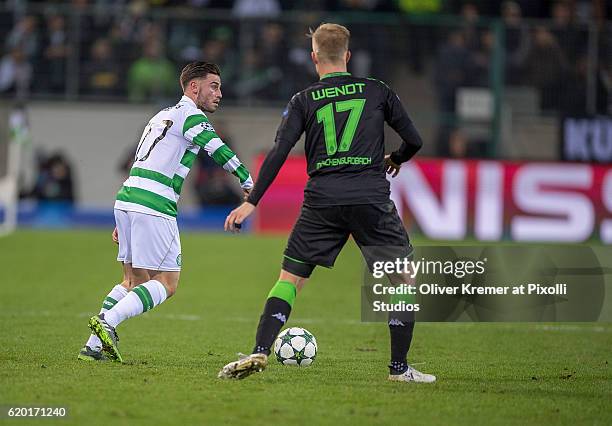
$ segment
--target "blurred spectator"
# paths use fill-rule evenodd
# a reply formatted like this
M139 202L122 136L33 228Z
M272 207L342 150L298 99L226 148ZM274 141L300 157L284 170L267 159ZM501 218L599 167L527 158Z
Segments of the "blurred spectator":
M288 75L289 65L287 59L288 46L286 44L286 38L285 31L282 25L276 22L272 22L264 25L260 32L259 40L256 44L256 48L261 58L262 68L277 71L281 73L278 87L276 93L276 99L284 99L292 95L290 84L283 78Z
M125 15L125 11L117 12L113 6L125 6L123 3L115 5L106 0L67 0L70 5L70 12L66 15L69 43L80 55L78 59L80 64L85 61L95 40L96 40L103 34L108 34L110 22L118 15L122 16ZM125 49L126 52L131 52L136 49Z
M338 10L338 4L337 0L293 0L292 2L284 1L282 4L284 10L305 11L319 11L334 12ZM313 24L315 28L318 24Z
M37 29L37 19L35 16L27 15L18 21L14 27L10 32L5 43L7 50L11 50L19 46L27 61L32 61L39 51L39 35Z
M43 48L44 49L42 67L44 75L43 86L52 93L62 92L65 88L67 59L70 51L65 28L65 20L63 16L59 15L50 15L47 19L47 25Z
M456 90L467 83L469 78L469 73L472 66L470 53L465 45L465 37L462 31L454 31L450 33L446 42L440 49L437 56L434 73L434 81L441 111L446 112L454 113L455 109L455 100Z
M605 1L593 0L574 0L575 20L582 24L587 24L595 22L599 25L603 24L606 18L605 7ZM612 4L609 0L606 4L611 5Z
M27 61L25 53L19 46L14 46L11 51L0 59L0 93L4 94L13 95L20 100L28 96L32 75L32 65Z
M199 59L217 64L220 68L222 83L222 91L225 98L231 98L235 97L234 88L234 84L238 77L240 71L239 58L234 49L231 48L231 30L227 27L222 26L214 29L211 34L211 38L205 42L201 50L201 54Z
M111 27L106 37L107 37L111 45L112 56L120 68L118 71L122 75L126 74L130 64L138 58L141 52L140 46L142 46L142 44L135 43L124 38L121 29L120 23L116 22ZM90 51L91 47L89 47L87 51ZM95 42L95 39L92 43L92 46Z
M461 11L461 16L463 19L463 28L464 42L467 49L475 52L480 46L481 31L477 25L480 18L479 11L476 4L469 2L462 4Z
M438 101L439 115L438 119L439 123L437 147L438 155L449 155L449 138L456 128L456 120L455 116L456 104L456 95L457 89L467 84L472 67L471 56L465 45L465 34L461 31L457 30L450 33L446 42L440 49L437 56L434 73L434 82Z
M146 25L148 22L147 14L149 6L146 0L133 0L129 2L128 9L128 13L122 15L118 23L118 35L122 42L128 43L133 45L137 45L147 41L144 34Z
M601 63L599 73L599 81L601 81L601 92L598 93L597 105L602 114L612 115L612 70L609 64L605 63Z
M197 158L198 166L196 173L196 179L194 188L198 199L201 206L214 205L236 205L240 203L241 199L241 193L236 186L233 177L215 163L211 157L202 152ZM224 123L218 120L214 123L216 132L221 138L225 144L231 147L231 140L226 135Z
M577 62L574 67L570 71L561 95L561 111L565 114L572 116L578 116L587 114L587 79L589 64L587 56L582 56Z
M264 66L275 66L280 68L286 63L285 56L288 47L284 44L285 39L284 28L278 23L272 22L264 25L261 31L260 38L257 48L261 55Z
M91 49L90 59L84 64L83 68L82 77L83 77L81 86L85 94L108 96L116 95L120 93L121 85L121 75L119 67L110 42L108 39L101 38L95 41Z
M549 111L558 110L561 100L563 85L567 77L568 63L564 53L558 44L554 36L549 30L542 26L535 27L533 44L527 59L529 82L540 90L540 108L544 111Z
M544 18L546 19L550 17L550 2L529 0L515 0L519 5L522 12L522 16L529 18Z
M379 7L384 8L388 7L387 1L383 0L339 0L339 10L354 11L358 11L369 12L377 10Z
M578 57L583 54L587 46L587 35L586 30L581 30L575 25L573 13L572 4L566 0L554 2L551 15L553 20L552 33L556 39L559 46L563 52L569 63L575 63Z
M161 43L165 41L165 34L163 28L159 22L146 22L142 24L141 36L144 44L151 41L157 41Z
M592 66L587 55L582 55L577 61L566 81L565 86L562 92L562 101L561 110L564 115L575 116L580 116L590 114L608 114L608 89L606 86L606 76L604 72L597 72L595 78L595 93L591 95L595 96L595 101L592 106L592 110L588 104L589 100L588 86L589 76L589 72Z
M289 85L289 92L293 94L308 86L318 79L314 65L311 59L311 40L305 37L301 28L293 28L289 38L289 43L290 47L288 53L288 74L291 78L285 80Z
M200 26L199 22L191 21L184 22L180 21L177 22L170 22L170 28L168 42L168 49L171 55L171 59L179 63L188 63L199 59L201 42L200 37Z
M254 49L250 49L244 54L242 71L235 87L235 92L240 97L255 98L253 97L261 98L261 100L280 99L277 85L282 81L282 72L279 67L275 66L266 67L258 51Z
M425 62L429 57L430 53L437 49L433 46L436 40L435 29L427 20L411 20L410 18L417 18L427 17L442 12L442 0L396 0L398 9L401 13L403 17L408 18L402 26L406 33L405 35L406 39L405 43L400 43L406 46L407 59L412 69L416 73L422 73L424 68Z
M279 0L235 0L232 12L235 17L240 18L269 18L278 16L281 11L280 3Z
M219 9L231 9L233 5L234 0L185 0L185 4L190 7L202 8Z
M392 71L392 67L379 67L373 70L373 64L385 63L388 59L389 51L392 46L386 46L389 38L386 27L382 25L377 28L377 31L372 31L372 22L356 20L351 22L349 26L351 34L351 59L348 65L349 71L354 75L360 77L365 77L372 76L374 72L376 77L381 79L386 80ZM391 5L386 0L338 0L338 11L343 11L364 13L388 9Z
M140 101L154 99L162 99L177 94L178 88L176 68L162 53L162 47L160 42L154 40L146 43L144 47L144 53L142 57L132 64L128 72L128 96L131 101Z
M35 185L30 195L40 201L61 201L74 203L73 182L72 170L68 161L60 151L48 157L39 159L38 172Z
M505 26L506 24L505 43L505 48L506 66L505 75L507 84L515 85L522 83L521 78L526 59L530 48L530 39L528 27L522 20L522 15L520 5L515 1L505 1L502 6L502 15Z
M495 37L492 31L488 30L481 34L480 48L472 54L471 62L472 66L472 71L468 74L467 85L479 87L490 87L490 73L492 58L495 46Z

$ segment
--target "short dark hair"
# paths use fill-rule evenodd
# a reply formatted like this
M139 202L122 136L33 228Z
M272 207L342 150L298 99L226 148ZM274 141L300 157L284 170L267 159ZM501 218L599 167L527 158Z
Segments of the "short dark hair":
M214 74L220 76L220 71L219 67L215 64L202 61L196 61L186 65L182 70L180 76L180 83L183 90L184 90L188 83L192 80L196 78L205 78L209 74Z

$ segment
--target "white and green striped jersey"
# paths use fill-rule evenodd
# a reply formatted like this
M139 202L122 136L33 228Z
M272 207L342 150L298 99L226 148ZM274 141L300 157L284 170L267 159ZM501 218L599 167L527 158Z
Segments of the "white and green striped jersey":
M184 180L193 164L200 149L203 148L214 161L239 179L241 188L249 191L253 186L253 181L248 171L229 147L222 142L205 115L190 98L183 96L177 105L162 110L151 119L145 128L135 155L135 160L128 178L123 184L116 197L115 208L128 211L133 211L176 219L177 213L177 204Z

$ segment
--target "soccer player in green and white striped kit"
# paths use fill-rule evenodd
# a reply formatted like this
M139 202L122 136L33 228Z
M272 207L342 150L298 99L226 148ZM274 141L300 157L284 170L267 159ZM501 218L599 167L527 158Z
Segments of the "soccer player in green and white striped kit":
M83 360L102 360L107 358L121 362L122 358L118 348L118 338L115 328L124 320L143 313L162 303L176 292L181 266L181 244L176 220L177 212L177 203L183 183L201 148L219 165L237 177L244 192L248 194L253 185L253 181L248 171L230 148L225 145L215 132L205 113L212 113L216 111L222 96L219 68L214 64L203 62L193 62L183 68L179 81L185 94L176 105L166 108L155 115L146 126L136 152L129 176L118 193L114 207L116 226L112 239L119 244L118 262L122 262L124 273L123 282L115 286L104 300L101 312L90 319L89 326L93 333L77 357Z

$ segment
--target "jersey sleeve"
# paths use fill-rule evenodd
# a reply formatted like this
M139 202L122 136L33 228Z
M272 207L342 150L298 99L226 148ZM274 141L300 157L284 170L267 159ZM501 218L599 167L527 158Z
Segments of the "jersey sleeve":
M417 153L422 146L423 142L397 95L391 89L385 85L385 121L396 131L403 141L399 149L395 151L391 154L391 159L395 164L400 164L409 160Z
M277 175L291 150L295 145L304 131L305 123L305 116L303 108L299 100L299 94L294 96L283 113L283 117L276 134L275 143L272 149L266 156L260 170L255 187L248 197L247 201L256 206Z
M198 113L188 116L185 120L182 131L184 138L190 142L204 148L210 157L220 166L237 177L239 179L241 188L245 190L250 190L253 186L253 180L248 170L241 162L236 155L220 138L216 133L213 127L204 114Z

